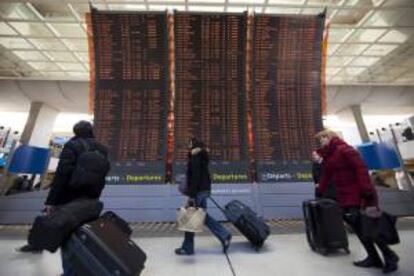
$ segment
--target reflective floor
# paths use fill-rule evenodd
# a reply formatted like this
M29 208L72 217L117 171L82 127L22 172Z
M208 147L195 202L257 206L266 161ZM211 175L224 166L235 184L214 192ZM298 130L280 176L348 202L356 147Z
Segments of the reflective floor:
M237 276L272 276L276 275L285 276L356 276L383 275L379 269L365 269L353 267L351 262L364 257L364 252L353 234L349 235L351 255L339 254L326 257L310 252L303 233L295 233L293 234L274 234L269 237L264 248L258 253L252 250L242 236L235 236L229 251L229 256ZM220 246L213 236L203 235L196 239L196 254L192 256L176 256L173 251L181 242L181 238L176 236L172 237L150 237L140 238L135 235L133 240L147 253L148 257L145 269L141 275L146 276L170 275L189 276L233 276L225 256L221 252ZM61 273L59 253L51 254L47 252L40 254L27 254L17 253L13 250L25 242L23 234L14 234L0 233L0 276L56 276ZM402 243L393 248L401 256L400 270L392 275L399 275L414 276L414 230L404 229L400 233Z

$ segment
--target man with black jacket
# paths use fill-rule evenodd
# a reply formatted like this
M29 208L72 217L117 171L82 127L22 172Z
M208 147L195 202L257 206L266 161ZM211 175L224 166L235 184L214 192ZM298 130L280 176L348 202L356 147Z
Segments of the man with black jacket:
M87 147L91 150L96 150L107 156L107 150L104 146L97 142L94 136L92 124L86 121L81 121L74 125L73 131L75 136L66 143L61 153L59 163L47 198L45 204L45 209L46 213L50 212L55 206L65 204L75 199L82 198L93 198L91 199L99 198L104 186L104 181L86 189L73 189L68 185L70 181L76 165L77 158L86 150L85 147Z
M96 183L92 186L88 186L84 188L74 188L69 184L73 174L77 165L78 158L84 151L97 151L107 157L107 149L102 145L96 141L93 132L93 127L91 123L87 121L80 121L74 125L73 130L75 136L68 141L63 148L61 153L60 158L50 190L45 203L44 213L47 214L51 213L57 206L65 204L77 199L84 198L96 199L99 198L103 189L105 184L104 180L100 183ZM20 248L19 251L24 252L35 252L40 251L29 244ZM64 275L72 275L70 266L62 257L62 261L64 269Z

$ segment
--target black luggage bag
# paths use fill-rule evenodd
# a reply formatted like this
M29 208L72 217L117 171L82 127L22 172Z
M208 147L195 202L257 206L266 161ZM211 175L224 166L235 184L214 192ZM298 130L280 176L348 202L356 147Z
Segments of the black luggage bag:
M128 236L125 232L114 223L114 220L110 220L105 217L102 217L94 221L83 225L74 232L62 248L63 258L73 266L77 276L138 276L143 269L147 256Z
M340 249L344 249L349 255L348 240L342 217L342 211L335 201L328 199L314 199L314 200L303 201L303 210L306 232L308 242L311 249L316 252L326 255L331 252Z
M29 244L38 249L44 249L54 253L66 240L74 230L84 223L98 218L103 208L103 203L95 199L79 199L57 207L56 210L49 214L36 217L33 225L29 232L28 241Z
M220 207L216 201L210 197L215 204L224 214L229 221L233 223L236 228L248 239L256 250L256 251L260 249L263 245L270 233L270 227L266 224L262 218L258 217L256 213L248 206L241 202L237 200L233 200L226 204L224 209Z

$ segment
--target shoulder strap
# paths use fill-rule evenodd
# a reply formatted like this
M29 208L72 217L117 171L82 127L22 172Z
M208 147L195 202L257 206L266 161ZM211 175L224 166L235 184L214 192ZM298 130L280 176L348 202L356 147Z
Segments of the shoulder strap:
M82 146L84 150L84 152L88 152L90 150L90 146L88 144L83 138L79 138L78 140Z

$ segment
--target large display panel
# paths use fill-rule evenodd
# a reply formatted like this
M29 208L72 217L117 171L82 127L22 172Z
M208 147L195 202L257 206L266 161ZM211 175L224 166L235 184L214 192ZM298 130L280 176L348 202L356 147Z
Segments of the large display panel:
M188 141L191 136L200 137L208 146L211 159L210 168L213 182L248 182L248 164L246 136L245 68L246 26L247 18L246 14L234 14L186 13L176 12L174 18L175 54L175 74L174 147L173 169L175 177L185 173L185 162L188 151Z
M108 183L136 184L141 183L165 183L165 166L168 96L168 58L167 17L166 13L109 12L93 9L91 15L93 31L95 67L95 95L94 120L97 139L109 148L112 167L108 177Z
M315 146L314 136L322 127L321 100L321 77L322 37L325 18L324 14L313 16L302 16L272 15L257 14L254 18L253 35L253 117L255 141L254 146L258 181L263 182L307 181L311 180L310 167L310 155Z

